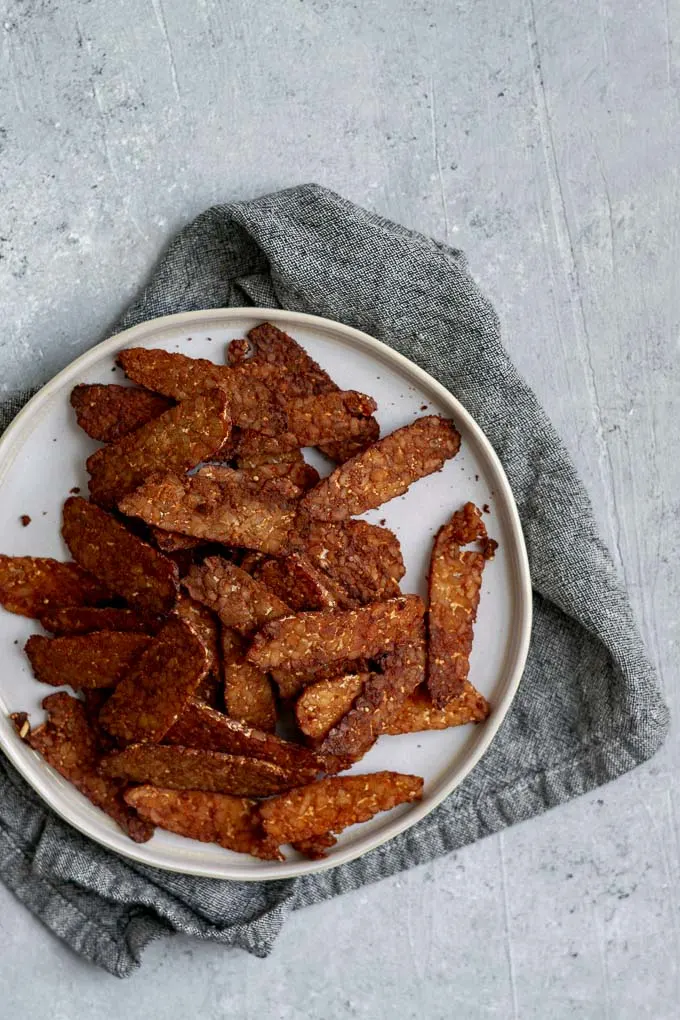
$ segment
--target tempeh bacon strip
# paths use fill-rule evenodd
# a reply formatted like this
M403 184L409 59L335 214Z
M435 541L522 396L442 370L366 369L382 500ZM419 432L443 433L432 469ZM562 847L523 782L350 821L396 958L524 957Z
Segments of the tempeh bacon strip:
M220 390L212 390L207 393L184 401L113 444L99 449L87 459L87 467L90 474L90 491L93 501L106 508L113 508L126 495L138 487L154 472L165 471L181 474L213 455L230 435L231 425L226 397Z
M311 517L329 521L340 521L374 508L406 492L412 483L423 477L441 469L446 460L456 455L460 446L460 436L451 421L438 416L426 416L394 432L375 443L339 467L303 497L302 506Z
M139 817L134 809L126 804L123 798L125 782L101 775L99 771L101 752L96 732L88 722L83 703L63 692L57 692L44 699L43 706L47 713L47 720L34 730L22 728L23 738L33 749L41 754L48 764L74 785L83 795L117 822L124 831L136 842L145 842L153 835L153 825Z
M290 533L297 514L297 503L289 499L268 499L259 494L254 494L238 478L229 483L224 476L217 477L203 469L191 478L180 478L171 474L151 478L133 493L121 500L119 507L123 513L140 518L151 525L210 541L257 550L275 555L287 551Z
M124 674L149 645L152 639L146 635L133 633L100 631L87 634L49 638L42 635L32 635L26 643L25 650L37 680L53 686L69 685L75 689L107 688L116 686Z
M0 605L10 612L38 619L45 612L67 607L95 606L110 599L110 591L95 577L76 563L65 563L46 557L9 556L0 554Z
M271 762L253 758L184 747L148 744L133 744L122 751L106 756L101 765L102 774L109 776L174 789L191 789L225 793L237 796L268 796L296 786L296 775Z
M405 634L410 632L424 614L424 606L419 596L409 595L346 611L325 611L296 614L267 624L256 634L248 654L249 660L263 669L274 669L281 666L310 668L324 665L334 660L372 656L391 648Z
M172 616L128 671L102 710L100 720L107 731L124 743L160 741L177 719L208 669L208 657L204 643L187 623L178 617Z
M280 844L299 841L338 832L355 823L366 821L379 812L389 810L400 804L422 799L423 778L386 771L363 775L325 778L272 799L260 805L260 813L265 830L274 841Z
M129 530L117 519L95 505L79 497L70 497L64 505L62 531L64 539L76 561L95 576L112 592L120 596L140 611L151 614L162 614L174 608L178 593L178 570L173 562Z
M449 524L442 527L435 538L429 571L428 650L428 687L434 706L442 710L454 698L460 695L469 672L469 659L485 561L483 553L470 551L462 552L453 535L453 526Z
M264 835L255 800L218 793L193 790L171 790L148 785L130 788L125 795L125 801L150 823L183 836L204 842L217 844L229 850L248 854L266 860L282 860L283 856L274 841Z
M173 401L144 389L113 384L105 385L98 384L88 385L80 384L71 391L70 401L75 411L78 424L87 434L96 440L106 443L115 442L173 407Z

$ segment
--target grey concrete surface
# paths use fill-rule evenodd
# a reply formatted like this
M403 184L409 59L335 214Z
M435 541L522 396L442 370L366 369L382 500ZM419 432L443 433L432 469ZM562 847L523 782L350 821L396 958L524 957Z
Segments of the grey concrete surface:
M250 196L304 180L316 180L371 208L462 247L502 316L507 347L548 408L587 481L605 537L624 575L672 708L678 704L678 609L680 329L680 5L677 0L377 0L363 4L340 0L147 0L0 0L0 392L44 381L100 336L134 294L173 231L212 202ZM593 1018L670 1020L680 1015L680 757L676 732L651 764L597 793L436 863L294 916L267 961L176 938L150 947L142 970L124 983L76 960L0 886L0 1015L96 1020L109 1017L304 1018Z

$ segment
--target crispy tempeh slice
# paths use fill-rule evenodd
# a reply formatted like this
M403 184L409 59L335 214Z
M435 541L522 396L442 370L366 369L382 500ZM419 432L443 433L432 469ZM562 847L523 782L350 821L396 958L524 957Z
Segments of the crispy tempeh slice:
M436 709L425 687L421 686L406 700L392 721L384 731L385 734L394 735L426 730L439 730L466 724L483 722L489 717L490 707L487 699L466 679L461 695L449 702L444 709Z
M351 708L355 700L363 690L364 684L371 675L367 673L350 673L314 683L306 687L297 699L295 706L295 713L297 724L302 733L314 740L324 738Z
M43 706L48 714L47 721L24 736L25 741L44 757L47 763L69 781L96 806L110 816L135 842L145 842L153 835L153 826L138 816L134 809L126 805L123 798L125 784L99 774L98 770L101 754L96 732L88 723L83 703L64 692L58 692L43 699Z
M251 577L248 573L221 557L214 556L206 558L202 565L191 568L182 583L192 597L215 612L224 626L235 630L242 635L247 635L267 622L290 614L290 607L270 591L265 585Z
M384 657L383 672L371 674L352 706L339 722L332 728L319 746L319 753L347 757L354 761L362 757L373 745L380 734L390 725L406 699L426 678L426 640L424 619L420 619L406 632L409 637Z
M123 513L138 517L150 524L206 540L276 554L286 550L289 536L297 511L297 503L282 499L275 502L253 494L244 487L240 489L199 471L194 477L181 479L171 474L152 478L135 492L123 499L119 505Z
M125 742L155 742L161 740L177 719L207 671L208 657L205 646L194 630L182 619L172 616L123 678L101 712L100 722L112 735Z
M248 654L248 659L260 668L271 669L284 665L290 667L307 667L320 666L338 659L372 656L389 649L406 634L411 632L424 613L424 604L418 596L409 595L346 611L326 611L296 614L267 624L256 634Z
M470 723L483 722L488 716L490 707L486 699L466 680L463 692L443 709L436 709L425 687L420 685L404 702L391 722L380 734L392 735L428 730L439 730ZM308 737L315 740L322 739L351 708L355 700L361 692L367 675L350 674L310 685L302 692L296 703L295 712L299 728Z
M276 701L269 677L245 659L245 643L237 633L227 628L222 629L222 647L224 678L224 699L226 711L229 716L264 731L273 731L277 725Z
M395 534L388 529L359 520L352 520L335 523L301 519L291 537L291 547L305 555L317 569L334 581L347 596L339 599L340 608L346 608L400 595L399 580L404 576L405 570L399 542Z
M344 595L330 579L325 577L302 555L295 553L282 559L268 559L255 569L254 576L283 601L294 612L337 608Z
M342 465L303 497L302 506L310 516L323 520L338 521L379 506L405 492L413 482L442 468L446 460L456 455L460 446L460 436L452 422L439 416L426 416L388 435Z
M236 367L219 366L205 359L196 359L158 349L137 348L121 351L117 359L130 379L153 391L183 401L216 388L225 394L229 405L229 413L234 424L271 434L285 430L286 416L277 397L282 372L275 367L251 361Z
M163 470L180 474L194 467L217 451L230 434L231 424L226 396L220 390L212 390L207 393L185 401L115 443L97 450L86 462L90 477L90 493L95 502L107 508L113 508L122 498L140 485L154 472Z
M40 615L40 623L45 630L58 636L87 634L100 631L111 631L146 634L152 634L161 621L152 621L141 616L133 610L108 607L101 608L89 607L67 607L48 611Z
M302 840L293 841L291 845L298 852L309 859L316 860L323 859L326 855L325 851L333 846L337 843L337 839L330 833L327 833Z
M253 758L197 749L155 744L133 744L119 753L109 755L102 762L101 769L104 775L175 789L189 789L226 793L238 796L268 796L295 786L295 776L271 762Z
M469 671L469 657L472 646L473 630L480 594L484 557L482 553L461 550L454 538L452 524L443 526L436 535L431 558L428 586L429 590L428 628L429 636L428 659L428 688L434 704L437 708L444 708L450 700L460 694Z
M248 339L253 348L253 360L284 368L285 372L280 384L279 391L284 400L336 392L340 389L328 375L293 338L270 323L264 323L249 332ZM361 433L352 439L330 442L322 446L323 452L338 462L346 461L379 438L379 426L374 417L364 418Z
M96 440L106 443L114 442L162 414L173 406L173 401L147 390L113 384L108 385L96 384L90 385L80 384L71 391L70 402L76 413L78 425L90 436Z
M374 399L357 391L338 391L316 396L296 398L285 403L288 420L288 430L296 439L299 446L322 446L327 443L360 439L365 433L367 419L370 419L377 406Z
M69 685L75 689L115 687L125 672L149 645L152 639L146 635L133 633L101 631L87 634L51 638L41 635L32 635L24 646L37 681L55 686Z
M248 340L253 348L253 355L250 362L261 362L286 369L282 385L284 398L288 400L298 397L315 395L334 391L339 389L328 374L318 365L297 341L271 323L265 322L249 331Z
M280 455L297 450L301 447L321 446L328 442L336 442L355 439L362 436L365 430L366 419L371 417L377 406L372 398L357 391L342 391L338 390L319 395L299 397L286 401L287 427L286 431L270 437L252 430L243 430L235 440L234 451L236 456L245 458L262 456L263 454Z
M423 781L420 777L385 771L363 775L325 778L267 801L260 806L260 813L266 832L279 844L306 840L316 836L339 832L350 825L368 820L379 812L389 810L398 805L422 798Z
M316 666L310 669L301 668L292 670L282 669L273 670L271 674L278 687L280 696L284 699L292 698L307 686L327 680L352 673L363 673L369 670L368 660L361 658L336 660L320 667Z
M137 609L153 614L164 614L174 607L178 591L178 573L176 564L132 533L112 516L96 506L79 497L71 497L64 503L62 533L65 541L76 561L103 582L109 590L119 595Z
M266 860L282 860L283 856L275 843L264 835L255 800L223 794L192 790L171 790L144 784L126 791L125 799L141 816L159 827L186 837L209 843L215 843L229 850L248 854Z
M65 607L94 606L110 599L110 593L101 582L75 563L63 563L51 558L38 557L10 556L0 554L0 605L10 612L38 619L45 612Z
M325 769L323 760L309 749L282 739L274 734L251 727L241 721L226 716L192 699L185 708L178 721L164 737L165 743L257 758L272 762L297 774L298 783L308 782Z

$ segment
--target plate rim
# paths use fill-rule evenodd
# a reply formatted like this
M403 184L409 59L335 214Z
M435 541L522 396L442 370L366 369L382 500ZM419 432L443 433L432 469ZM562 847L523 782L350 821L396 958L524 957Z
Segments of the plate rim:
M490 747L509 710L522 678L530 643L532 619L532 588L527 550L518 509L502 463L481 427L453 393L417 364L374 337L356 328L321 316L283 309L238 306L181 312L146 320L113 335L91 347L63 368L36 392L14 418L0 437L0 465L15 437L74 373L138 340L148 339L155 333L187 327L213 319L222 326L244 316L266 321L285 324L286 328L309 327L328 333L344 335L345 339L378 353L381 358L405 370L434 391L445 402L454 405L454 417L463 422L494 470L514 544L517 605L520 632L515 635L513 660L504 691L474 745L464 759L427 799L415 803L375 834L339 850L334 855L320 860L273 862L252 873L239 871L225 862L225 866L202 865L188 858L182 864L156 860L149 844L138 844L112 829L110 838L93 834L85 819L74 818L69 805L55 805L22 751L11 727L0 726L0 748L21 775L49 808L75 829L105 848L137 862L171 872L227 881L257 882L282 880L327 871L360 858L416 824L428 815L462 783Z

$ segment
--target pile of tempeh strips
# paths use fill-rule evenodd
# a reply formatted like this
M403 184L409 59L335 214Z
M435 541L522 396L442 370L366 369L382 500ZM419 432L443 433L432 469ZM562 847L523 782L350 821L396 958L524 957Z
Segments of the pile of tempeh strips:
M458 452L461 439L452 422L430 414L380 440L375 401L361 392L341 391L295 340L267 322L229 345L226 365L155 349L124 349L117 360L135 386L79 385L70 396L80 427L104 445L88 458L90 501L72 495L64 504L62 533L74 562L0 555L0 602L7 610L37 619L52 637L33 635L25 645L35 676L42 683L73 688L78 698L62 690L45 698L46 722L32 730L25 712L11 716L20 736L138 842L149 840L155 826L269 860L281 860L284 843L310 858L322 857L345 827L422 796L422 778L393 772L340 776L368 751L379 736L484 721L490 706L468 681L469 659L484 563L496 550L476 506L467 502L435 536L429 576L429 605L399 590L404 568L398 539L390 530L352 518L403 493ZM303 458L303 447L317 447L338 466L324 480ZM287 720L290 739L276 734Z

